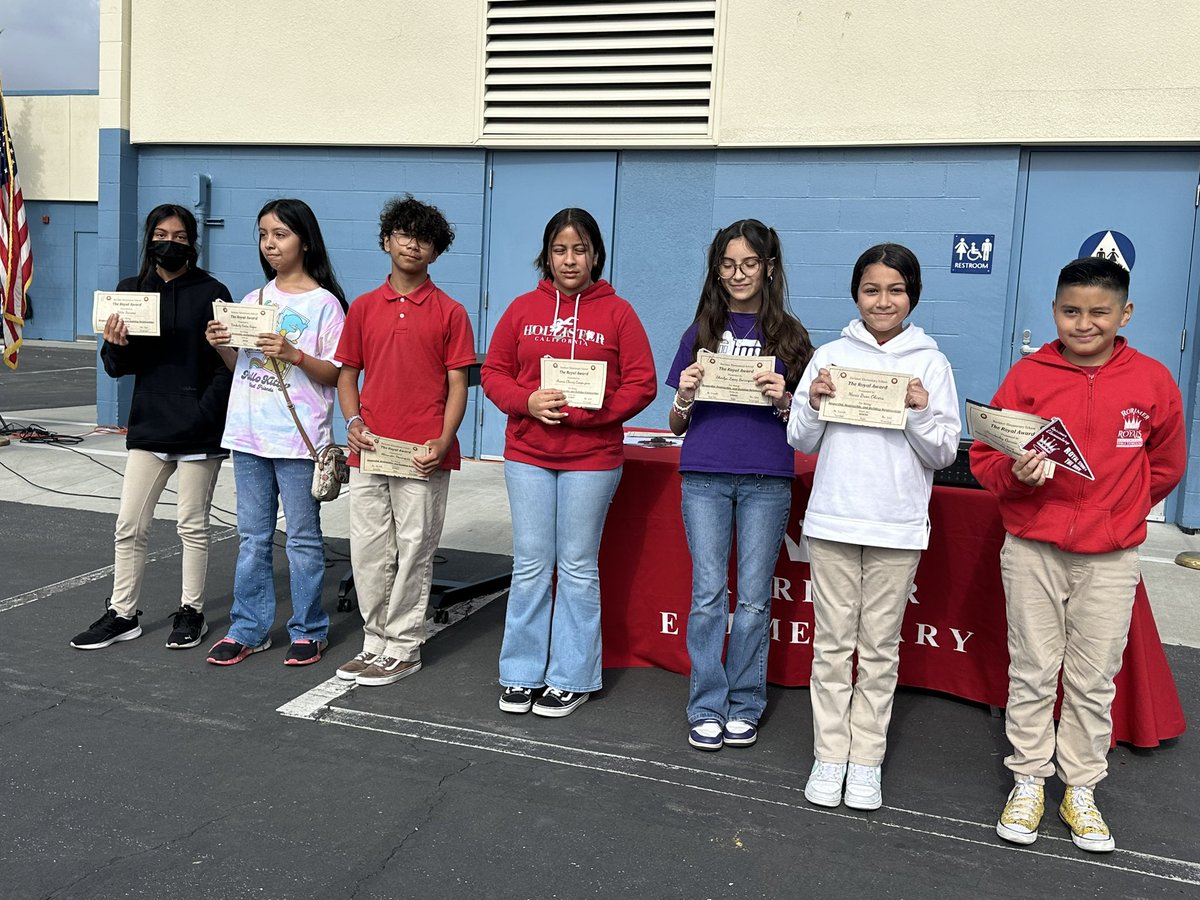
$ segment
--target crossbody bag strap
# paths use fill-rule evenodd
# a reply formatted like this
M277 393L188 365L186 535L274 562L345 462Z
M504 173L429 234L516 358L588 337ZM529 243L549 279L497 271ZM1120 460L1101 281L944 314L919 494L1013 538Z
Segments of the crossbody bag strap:
M297 414L294 404L290 398L282 371L276 358L269 358L285 400L286 405L301 436L308 450L315 462L318 458L318 454L313 444L307 434ZM263 305L263 298L264 288L260 288L258 298L259 305Z

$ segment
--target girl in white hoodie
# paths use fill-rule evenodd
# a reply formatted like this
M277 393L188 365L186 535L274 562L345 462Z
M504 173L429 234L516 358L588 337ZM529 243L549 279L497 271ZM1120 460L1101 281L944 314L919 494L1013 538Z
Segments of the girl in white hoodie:
M804 793L810 803L873 810L882 805L881 770L898 669L900 628L921 552L928 544L928 508L934 470L949 465L955 458L961 430L958 399L949 362L920 327L904 322L920 300L920 264L908 248L890 243L872 247L860 256L852 272L851 293L861 316L843 329L840 338L817 349L798 385L788 428L788 440L799 452L819 454L803 529L809 544L815 623L810 694L814 717L814 764ZM908 377L904 428L882 428L822 421L817 417L823 398L837 393L829 366L899 373Z

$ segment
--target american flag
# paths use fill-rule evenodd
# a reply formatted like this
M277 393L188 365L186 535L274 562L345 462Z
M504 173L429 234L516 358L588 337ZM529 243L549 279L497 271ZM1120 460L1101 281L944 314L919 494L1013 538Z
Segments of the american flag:
M3 326L0 332L4 363L10 368L16 369L26 309L26 295L32 281L33 263L22 193L18 180L15 154L4 109L2 90L0 88L0 297L3 309Z

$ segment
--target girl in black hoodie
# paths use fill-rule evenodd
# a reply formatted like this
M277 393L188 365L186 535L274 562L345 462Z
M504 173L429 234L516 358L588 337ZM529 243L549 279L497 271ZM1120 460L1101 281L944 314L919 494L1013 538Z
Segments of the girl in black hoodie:
M137 277L121 280L118 291L157 292L160 296L160 336L130 336L124 320L114 313L106 322L100 356L109 377L133 375L135 379L128 423L128 453L115 535L115 565L113 591L103 616L70 642L77 649L98 649L140 636L138 601L144 572L147 534L159 496L172 472L178 472L178 533L183 546L181 600L167 644L171 649L197 646L208 629L202 613L208 552L208 524L213 493L221 461L229 454L220 447L232 375L205 338L205 326L213 314L212 302L232 300L228 289L196 265L197 222L189 210L173 204L163 204L150 211L145 224L142 267Z

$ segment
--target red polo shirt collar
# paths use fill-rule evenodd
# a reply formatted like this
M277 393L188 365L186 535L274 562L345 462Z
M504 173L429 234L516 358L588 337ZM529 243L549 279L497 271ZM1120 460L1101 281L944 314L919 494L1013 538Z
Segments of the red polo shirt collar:
M383 298L390 303L403 297L410 302L421 304L431 295L436 288L432 278L427 278L425 282L413 291L407 294L401 294L395 291L388 277L383 284Z

